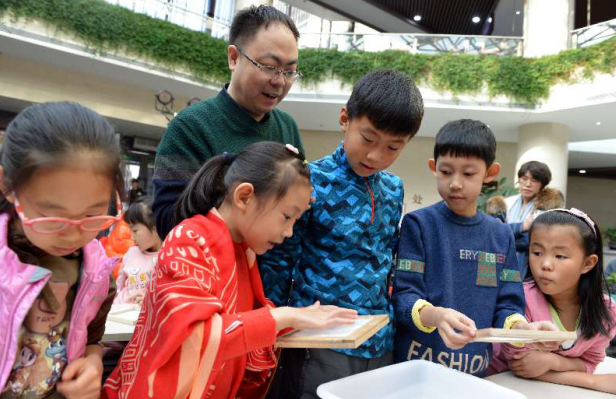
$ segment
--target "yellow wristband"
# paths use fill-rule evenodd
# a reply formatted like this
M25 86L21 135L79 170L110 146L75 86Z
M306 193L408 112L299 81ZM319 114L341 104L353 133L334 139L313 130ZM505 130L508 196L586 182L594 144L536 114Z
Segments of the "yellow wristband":
M511 329L515 323L520 321L527 322L526 318L522 315L518 313L515 313L506 318L503 328L506 329Z
M422 299L418 299L415 303L412 309L412 319L416 327L421 331L427 333L431 333L436 330L436 327L427 327L422 324L420 317L420 310L427 306L432 307L432 304Z
M510 315L505 321L503 328L506 329L511 329L516 322L522 321L527 322L526 318L520 314L519 313L515 313L515 314ZM526 345L522 342L511 342L510 345L516 347L523 347Z

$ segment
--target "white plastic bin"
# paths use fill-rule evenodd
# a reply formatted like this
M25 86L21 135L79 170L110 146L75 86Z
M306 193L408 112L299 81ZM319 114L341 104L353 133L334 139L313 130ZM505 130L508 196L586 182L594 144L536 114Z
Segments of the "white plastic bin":
M503 387L483 379L472 376L431 362L419 360L414 360L362 373L320 385L317 390L318 396L323 399L452 399L470 399L487 398L510 399L523 399L527 398L520 393Z

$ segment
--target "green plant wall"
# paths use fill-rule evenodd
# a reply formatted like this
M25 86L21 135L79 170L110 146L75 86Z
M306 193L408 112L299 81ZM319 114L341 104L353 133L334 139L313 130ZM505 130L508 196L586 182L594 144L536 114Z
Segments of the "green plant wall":
M440 55L415 55L401 51L366 52L360 51L340 52L335 50L313 49L300 49L300 69L304 75L304 84L313 85L334 78L351 85L365 73L378 68L392 68L411 76L420 84L428 84L437 89L454 95L480 93L485 87L490 96L505 95L513 102L532 107L549 96L550 89L554 84L572 82L580 77L573 73L581 69L582 77L591 79L596 72L612 73L616 67L616 37L591 47L564 51L556 55L534 58L444 54ZM41 20L63 32L74 34L89 46L101 51L123 50L153 59L163 67L170 68L182 67L188 69L197 80L221 83L228 81L230 75L227 65L225 41L160 20L156 19L98 0L0 0L0 16L8 12L15 18L28 18Z

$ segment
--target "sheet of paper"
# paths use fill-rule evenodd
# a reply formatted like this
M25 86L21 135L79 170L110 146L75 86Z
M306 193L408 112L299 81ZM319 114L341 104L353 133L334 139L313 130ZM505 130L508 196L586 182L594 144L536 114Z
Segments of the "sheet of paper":
M136 322L140 313L140 308L138 305L128 304L122 304L120 305L116 304L112 306L112 307L108 315L108 320L117 322L125 324L134 325Z
M343 338L349 336L370 321L369 319L357 319L354 324L337 326L324 330L304 330L294 333L292 337L305 338L318 337L339 338Z

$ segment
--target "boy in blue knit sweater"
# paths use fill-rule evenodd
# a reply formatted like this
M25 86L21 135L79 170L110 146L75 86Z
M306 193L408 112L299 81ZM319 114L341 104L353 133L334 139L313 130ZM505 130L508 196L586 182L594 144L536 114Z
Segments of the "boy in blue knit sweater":
M404 191L401 179L385 170L396 160L408 142L418 132L423 114L423 103L420 92L409 77L394 71L378 70L363 76L355 85L347 104L341 110L339 120L345 139L332 154L309 164L315 200L310 208L297 222L292 236L260 258L259 263L265 295L278 305L304 306L319 302L323 305L335 305L356 310L360 314L387 314L393 320L393 310L387 291L387 279L393 267L403 206ZM284 349L269 398L317 399L316 390L320 384L361 372L392 364L394 331L393 321L356 349Z
M483 184L491 181L500 173L500 164L495 162L496 141L492 132L484 123L471 120L458 120L447 124L437 133L433 159L429 159L429 167L437 181L437 190L444 201L406 215L403 220L398 251L398 264L395 272L393 296L396 325L394 356L396 362L417 359L429 360L477 376L483 376L492 356L491 343L471 343L478 328L555 329L550 323L543 322L528 324L524 317L524 295L515 253L515 240L508 226L478 210L476 203ZM551 342L546 348L554 346Z

